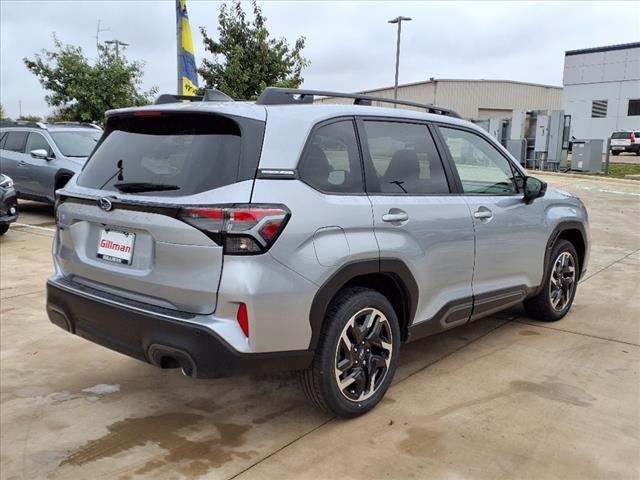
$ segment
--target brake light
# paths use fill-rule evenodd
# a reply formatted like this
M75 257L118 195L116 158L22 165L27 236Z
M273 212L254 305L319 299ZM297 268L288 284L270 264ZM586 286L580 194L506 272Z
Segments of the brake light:
M237 321L245 335L247 338L249 335L249 327L247 309L245 303L240 303L238 308L237 315Z
M284 228L290 216L290 212L285 206L249 205L235 205L233 206L217 206L187 207L180 210L179 218L183 221L202 231L219 244L223 245L225 249L225 254L239 255L244 254L258 254L267 251L275 241Z
M630 139L630 143L635 143L635 136L634 132L631 132Z
M133 112L133 116L142 117L154 117L161 116L164 114L160 111L149 111L144 110L140 111Z

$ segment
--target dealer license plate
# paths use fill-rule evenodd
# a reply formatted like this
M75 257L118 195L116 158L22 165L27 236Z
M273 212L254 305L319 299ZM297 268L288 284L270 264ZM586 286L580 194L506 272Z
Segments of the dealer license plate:
M101 229L97 252L97 256L105 260L127 265L131 263L134 248L135 234L127 232L123 232L106 229Z

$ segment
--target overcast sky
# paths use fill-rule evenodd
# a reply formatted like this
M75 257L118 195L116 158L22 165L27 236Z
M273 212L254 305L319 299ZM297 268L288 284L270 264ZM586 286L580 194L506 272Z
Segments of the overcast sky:
M638 41L640 37L640 10L637 3L584 2L381 2L286 2L260 1L271 35L286 37L292 44L298 36L306 36L305 56L312 62L304 74L306 88L351 91L393 85L396 29L386 21L398 15L412 16L414 21L403 24L400 83L415 82L430 78L509 79L561 86L564 54L567 50ZM96 56L95 38L98 19L108 31L100 33L102 41L116 38L128 43L127 55L130 59L146 61L144 87L158 86L161 92L175 93L176 77L175 14L173 1L22 1L0 0L0 100L11 117L18 117L18 100L22 101L22 114L46 115L51 111L44 99L45 93L34 76L25 69L22 59L52 46L51 33L55 31L63 42L82 46L88 57ZM198 26L205 26L211 35L217 33L217 16L221 2L187 0L198 65L205 54Z

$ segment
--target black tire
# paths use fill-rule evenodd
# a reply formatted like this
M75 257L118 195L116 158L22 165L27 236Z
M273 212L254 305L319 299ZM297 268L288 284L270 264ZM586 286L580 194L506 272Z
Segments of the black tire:
M561 239L556 242L553 248L545 269L545 275L544 284L541 291L536 296L524 301L524 306L528 315L539 320L549 322L557 321L564 317L571 308L577 289L577 282L580 270L579 259L577 252L573 244L566 240ZM559 309L554 306L554 301L558 299L558 295L554 295L551 291L562 287L562 282L567 282L568 278L569 272L561 271L562 280L557 279L553 288L552 285L552 278L554 278L554 270L561 256L569 253L573 261L574 274L572 282L573 286L569 292L563 292L559 301L565 304ZM559 281L561 287L556 287ZM556 276L558 272L556 269Z
M3 224L1 225L0 226L0 236L4 235L8 230L10 225L8 224Z
M617 156L621 153L618 151L613 151L611 152L613 156Z
M316 406L344 418L352 418L363 414L374 408L383 397L392 381L396 369L400 343L400 330L396 314L388 299L377 291L359 287L344 290L329 306L312 365L309 369L299 372L299 379L303 390L308 399ZM374 386L359 394L355 391L360 382L354 381L354 392L343 393L347 388L340 389L335 371L338 360L346 348L342 336L353 316L367 309L374 309L382 313L386 320L374 313L373 326L377 321L382 322L387 341L384 345L391 345L391 350L388 355L373 344L362 345L358 342L349 343L354 352L349 348L349 358L341 360L352 365L343 373L352 372L352 376L363 379L363 383ZM386 371L382 373L380 360L383 356L388 359ZM360 395L359 399L349 399L346 394ZM356 367L357 360L352 358L360 358L360 365ZM375 370L373 375L367 374L371 369ZM353 326L347 335L348 336L354 332Z

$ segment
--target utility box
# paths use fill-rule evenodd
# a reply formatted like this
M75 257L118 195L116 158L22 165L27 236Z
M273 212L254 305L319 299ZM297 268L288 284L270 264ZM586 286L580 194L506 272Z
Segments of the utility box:
M506 147L509 152L517 160L524 165L526 159L527 147L527 141L523 138L518 139L509 139L506 143Z
M550 116L546 115L537 115L536 128L534 147L534 153L547 153L549 144L549 138Z
M601 139L593 139L589 140L573 140L572 152L571 169L576 171L600 173L601 171L602 154L604 143Z

